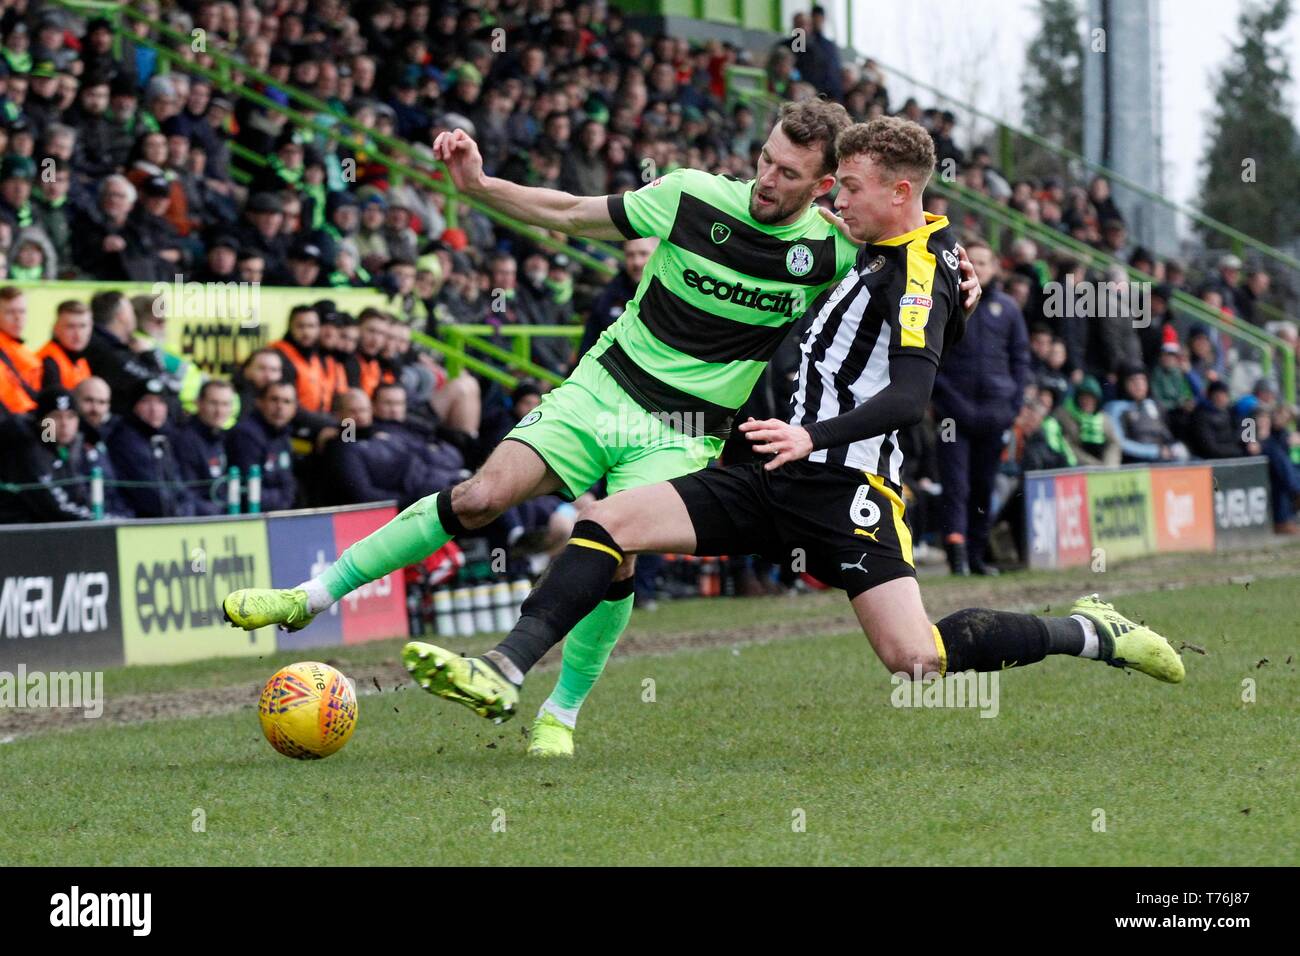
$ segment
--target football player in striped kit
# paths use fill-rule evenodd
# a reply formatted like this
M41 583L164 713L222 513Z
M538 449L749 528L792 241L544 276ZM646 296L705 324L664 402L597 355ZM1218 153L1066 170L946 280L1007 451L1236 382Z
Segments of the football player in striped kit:
M749 421L739 426L766 461L712 469L628 490L598 503L575 527L571 540L545 579L525 603L519 623L483 663L503 656L522 675L600 600L619 565L634 553L759 554L784 562L801 553L811 574L846 591L869 641L888 670L911 678L1022 666L1058 653L1094 659L1177 684L1185 677L1182 659L1163 636L1130 620L1094 595L1077 600L1067 615L1051 617L969 607L932 624L923 606L912 557L912 543L901 495L902 454L896 433L923 418L943 352L964 333L956 243L946 219L923 213L921 196L936 163L931 138L921 126L893 116L849 127L837 140L839 192L835 204L845 230L862 243L853 270L811 306L791 420Z

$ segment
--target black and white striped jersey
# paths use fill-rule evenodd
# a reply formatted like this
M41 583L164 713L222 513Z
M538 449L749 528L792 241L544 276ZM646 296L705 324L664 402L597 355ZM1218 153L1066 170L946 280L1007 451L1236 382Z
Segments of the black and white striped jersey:
M890 356L900 354L922 354L938 364L946 349L960 338L964 329L955 238L946 218L926 214L926 224L904 235L861 247L853 269L808 311L813 317L802 339L798 382L793 398L792 423L806 427L852 411L890 384ZM878 475L897 486L902 484L903 455L895 431L812 452L808 461L836 464Z

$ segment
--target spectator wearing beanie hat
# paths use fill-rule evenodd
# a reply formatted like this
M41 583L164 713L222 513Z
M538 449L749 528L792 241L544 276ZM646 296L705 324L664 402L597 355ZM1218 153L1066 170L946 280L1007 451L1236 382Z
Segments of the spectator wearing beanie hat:
M1192 415L1191 432L1191 447L1193 452L1203 458L1216 459L1239 457L1245 453L1238 421L1231 406L1229 387L1224 382L1213 382L1207 390L1206 397Z
M1101 410L1102 388L1094 377L1087 375L1066 398L1054 416L1059 423L1064 437L1074 452L1078 464L1114 467L1121 463L1122 454L1119 437L1112 422Z
M0 423L0 439L6 447L6 454L0 457L0 480L30 487L24 490L0 495L0 523L90 520L94 517L89 478L94 464L80 432L80 425L71 392L57 387L39 392L32 416L9 418ZM81 483L67 479L85 478Z
M1151 376L1151 394L1164 410L1172 432L1180 438L1187 435L1191 416L1197 405L1197 394L1187 370L1187 359L1182 346L1175 341L1167 341L1162 344L1157 364Z
M197 494L184 483L182 471L170 438L168 426L169 413L166 388L159 378L136 382L126 397L127 412L108 440L109 455L119 480L140 484L121 488L121 497L138 517L165 517L192 516L199 513Z

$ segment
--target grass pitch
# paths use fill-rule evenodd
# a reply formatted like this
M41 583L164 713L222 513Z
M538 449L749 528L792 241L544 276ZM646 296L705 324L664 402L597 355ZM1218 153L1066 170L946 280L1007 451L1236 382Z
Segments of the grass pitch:
M1085 589L1152 588L1115 599L1120 610L1204 651L1184 650L1188 681L1175 687L1091 662L1060 658L1001 674L998 717L984 720L976 709L900 709L892 706L890 680L856 629L843 595L681 602L636 617L626 645L639 654L615 659L583 712L575 762L544 762L523 756L526 716L496 727L403 683L391 661L400 641L320 652L365 687L356 734L344 751L324 761L301 763L276 755L260 736L255 693L274 667L304 655L112 671L106 677L108 701L143 707L134 724L102 720L45 729L0 747L0 865L22 864L451 864L1146 864L1247 865L1300 863L1297 733L1300 714L1296 598L1300 585L1300 548L1252 556L1158 559L1090 578L1086 571L1008 576L993 582L924 581L933 617L971 603L1042 610L1051 593L1059 611ZM554 673L537 673L525 689L522 713L530 715L551 688ZM216 701L203 716L168 717L176 703ZM1243 701L1246 680L1254 682L1255 702Z

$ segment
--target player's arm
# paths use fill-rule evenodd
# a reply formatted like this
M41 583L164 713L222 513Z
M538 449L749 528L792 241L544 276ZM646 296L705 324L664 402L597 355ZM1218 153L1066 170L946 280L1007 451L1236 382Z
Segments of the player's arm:
M819 449L836 447L915 425L925 416L938 366L925 355L899 353L890 357L890 384L849 412L805 427L776 420L756 421L752 419L740 425L740 431L754 443L753 450L759 454L772 454L777 456L765 464L766 470L774 470L787 462L802 459Z
M474 140L461 130L439 134L434 140L434 157L446 164L458 189L470 197L481 200L497 211L529 224L571 235L604 240L619 240L625 238L610 215L608 197L582 197L557 190L524 186L484 174L481 155Z

